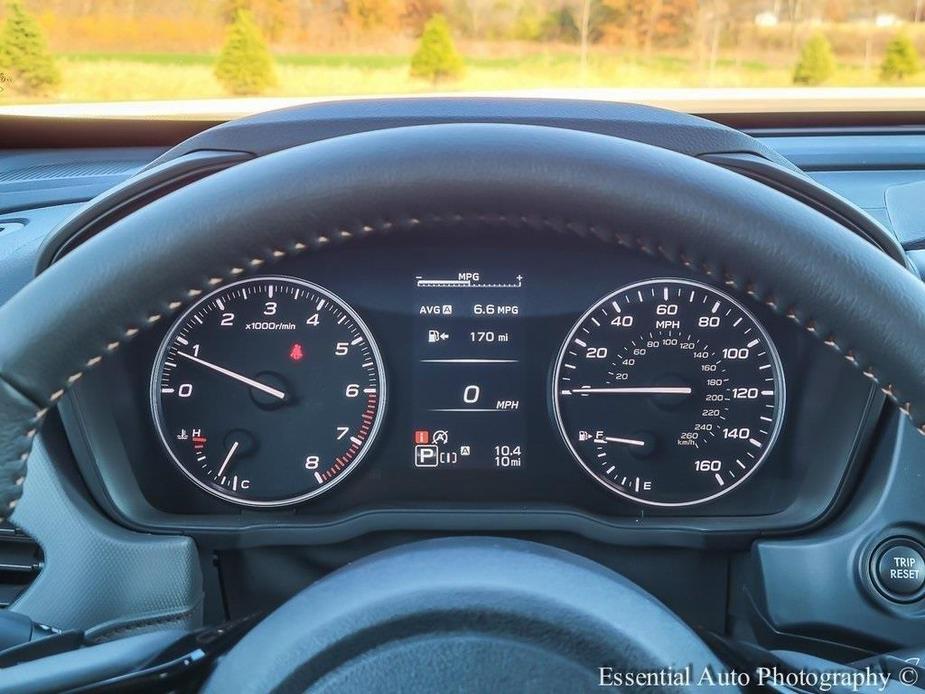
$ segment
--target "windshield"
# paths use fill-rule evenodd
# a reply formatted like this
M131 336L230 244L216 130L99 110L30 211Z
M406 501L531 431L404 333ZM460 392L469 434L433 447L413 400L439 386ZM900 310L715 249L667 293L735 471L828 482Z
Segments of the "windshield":
M573 97L652 103L698 112L798 110L923 110L925 77L918 53L925 48L924 0L82 0L11 0L0 7L0 113L206 117L235 115L318 99L387 95L474 94Z

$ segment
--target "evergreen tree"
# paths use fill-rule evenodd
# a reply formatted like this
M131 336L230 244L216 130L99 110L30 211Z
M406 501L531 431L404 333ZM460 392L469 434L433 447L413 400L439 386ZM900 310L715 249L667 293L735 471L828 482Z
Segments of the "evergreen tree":
M451 35L449 26L444 16L437 14L430 18L425 25L418 47L411 60L411 76L430 80L433 84L443 80L459 78L464 70L463 59L456 49Z
M26 12L19 0L12 0L8 5L8 17L0 33L0 72L3 72L9 87L17 93L28 95L48 95L60 84L61 78L53 57L50 53L38 22Z
M816 33L804 45L801 51L800 57L793 74L793 80L794 84L815 85L821 84L830 78L834 72L836 65L835 58L830 43L822 33Z
M277 83L275 69L272 56L250 12L246 10L238 10L215 67L215 76L227 91L236 95L258 95Z
M920 63L918 53L911 39L906 34L900 34L887 45L885 57L880 69L880 76L883 81L901 80L914 74L920 70Z

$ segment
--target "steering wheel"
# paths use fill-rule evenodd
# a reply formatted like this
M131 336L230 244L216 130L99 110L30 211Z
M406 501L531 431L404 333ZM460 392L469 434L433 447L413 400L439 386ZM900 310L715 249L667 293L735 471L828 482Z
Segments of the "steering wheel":
M184 187L131 214L65 256L0 308L0 510L8 517L22 491L30 449L42 421L71 385L143 330L168 318L205 292L292 255L314 252L364 236L407 232L433 233L465 223L522 231L526 243L532 230L551 229L574 237L589 236L696 270L779 312L838 352L881 387L920 432L925 433L925 286L901 265L830 219L781 193L696 158L617 138L562 129L520 125L452 124L390 129L330 139L258 158ZM646 670L687 664L714 665L715 658L696 635L656 600L609 570L577 557L529 543L483 538L414 544L360 561L314 584L256 627L220 664L208 686L216 691L355 687L371 681L392 690L455 688L475 682L478 689L535 682L556 689L584 687L598 678L589 664Z

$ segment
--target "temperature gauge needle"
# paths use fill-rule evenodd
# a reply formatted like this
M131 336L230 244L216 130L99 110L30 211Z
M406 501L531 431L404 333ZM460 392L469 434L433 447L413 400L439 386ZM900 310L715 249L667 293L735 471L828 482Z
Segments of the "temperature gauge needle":
M234 441L218 471L217 477L221 478L224 474L225 470L235 453L239 446L239 441Z
M286 394L282 391L254 380L247 377L214 364L182 351L177 351L179 356L194 362L219 373L281 400L286 399Z
M637 446L641 447L646 445L646 442L641 440L617 437L604 436L599 438L594 439L594 443L598 444L611 443L618 443L633 446Z

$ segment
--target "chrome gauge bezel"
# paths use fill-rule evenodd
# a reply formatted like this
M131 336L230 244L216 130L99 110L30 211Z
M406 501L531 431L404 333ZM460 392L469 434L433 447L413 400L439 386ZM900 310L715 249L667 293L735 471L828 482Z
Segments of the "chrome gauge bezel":
M596 300L574 323L567 333L557 354L548 391L550 397L554 421L561 439L572 457L591 478L608 491L637 504L653 507L668 508L679 508L703 505L731 493L752 477L757 470L763 466L778 440L786 414L786 379L778 350L765 327L741 302L715 286L694 280L676 277L658 277L623 285ZM775 411L775 419L771 433L759 458L746 473L732 484L709 496L682 502L662 502L633 496L596 473L585 461L570 439L566 431L560 406L558 387L562 366L568 347L585 321L603 305L626 292L646 286L663 283L682 284L711 292L721 297L743 313L756 327L768 346L768 351L772 362L776 389L779 394L779 405Z
M356 469L375 445L388 404L388 381L383 359L373 333L351 305L331 290L301 278L287 275L260 275L226 284L203 296L193 303L172 323L162 339L152 366L149 387L149 400L154 426L162 446L174 464L182 474L200 489L215 497L238 506L263 509L293 506L323 495L336 487ZM165 355L177 331L199 307L211 301L213 297L243 285L275 281L297 284L321 295L338 305L354 322L367 339L379 376L379 399L378 408L365 444L343 471L327 484L307 493L276 500L248 500L228 494L203 482L188 470L177 457L166 438L159 383Z

